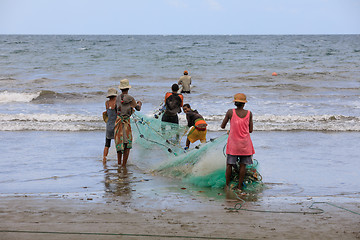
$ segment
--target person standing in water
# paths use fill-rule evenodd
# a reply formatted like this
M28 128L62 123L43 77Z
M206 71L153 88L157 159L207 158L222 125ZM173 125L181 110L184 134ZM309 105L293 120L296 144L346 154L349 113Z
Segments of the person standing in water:
M115 88L109 88L106 97L110 99L105 102L105 105L108 118L108 119L106 123L106 137L104 150L103 155L103 162L105 165L107 158L107 157L111 143L111 139L114 139L114 132L116 117L117 117L116 110L116 100L118 92Z
M175 136L171 136L176 138L175 142L179 142L178 124L179 124L178 113L181 113L181 108L183 105L183 95L177 93L179 89L179 86L176 83L171 86L172 92L167 92L165 96L164 105L165 110L164 111L161 121L162 121L161 127L163 134L166 132L166 125L170 125L172 130L176 132ZM167 123L171 123L172 124L165 124Z
M190 90L191 80L191 76L188 75L188 71L185 70L184 73L184 75L180 77L179 82L178 80L178 85L182 85L182 88L181 93L190 93L191 89Z
M162 122L167 122L177 124L179 123L178 114L179 113L181 113L181 108L183 105L183 95L177 93L179 89L179 87L176 83L171 86L172 92L167 92L165 96L164 105L165 105L165 109L164 113L162 117Z
M253 122L252 115L251 111L244 109L245 103L247 102L245 93L238 93L234 95L233 101L237 109L229 109L226 114L221 125L221 129L225 129L227 123L230 119L230 130L227 142L226 152L227 156L226 175L226 187L228 190L231 179L232 168L238 161L239 165L239 180L238 189L241 190L243 189L243 184L246 168L245 170L246 165L253 164L252 157L255 152L254 149L250 134L253 130Z
M137 112L141 110L142 102L138 101L136 102L134 98L128 94L129 90L131 87L128 79L121 79L119 87L122 93L117 96L116 104L117 108L117 116L115 124L115 141L118 161L118 165L126 166L130 151L132 147L132 134L130 122L130 118L136 108Z

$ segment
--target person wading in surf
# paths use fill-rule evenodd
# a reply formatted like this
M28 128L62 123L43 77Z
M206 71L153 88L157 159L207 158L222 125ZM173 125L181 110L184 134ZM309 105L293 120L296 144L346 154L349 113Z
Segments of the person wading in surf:
M130 151L132 147L132 134L130 122L130 118L136 108L137 112L141 110L142 102L138 101L136 102L134 98L127 93L131 87L128 79L124 79L120 81L119 89L123 92L117 96L116 104L117 106L117 118L115 124L115 141L118 161L118 165L126 166Z
M190 87L191 83L191 76L188 75L188 71L186 69L183 74L185 75L181 76L178 82L178 85L182 85L182 88L181 93L190 93L191 89Z
M178 125L179 121L178 117L178 113L181 113L181 108L183 105L183 95L177 93L179 89L179 86L176 83L171 86L172 92L167 92L165 96L165 109L162 118L162 122L172 123L171 126L172 130L177 131L178 129ZM166 124L162 124L161 129L162 127L162 132L165 133L166 131ZM177 142L179 138L179 134L177 132L176 136Z
M246 165L253 163L252 158L253 154L255 153L252 141L250 135L253 130L253 122L252 113L248 110L244 110L245 103L247 102L245 93L238 93L234 95L233 101L237 109L229 109L226 114L221 125L221 129L225 129L227 123L230 119L230 129L229 136L227 142L226 152L227 156L226 175L226 187L228 190L231 179L232 168L238 161L239 165L239 183L237 187L241 191L243 188L243 184L246 168L245 170Z
M107 94L107 98L109 98L110 99L105 102L107 117L108 115L108 119L106 123L106 138L103 156L103 162L105 165L107 158L107 157L111 143L111 139L114 139L114 134L115 122L117 117L116 110L116 100L118 92L115 88L109 88Z

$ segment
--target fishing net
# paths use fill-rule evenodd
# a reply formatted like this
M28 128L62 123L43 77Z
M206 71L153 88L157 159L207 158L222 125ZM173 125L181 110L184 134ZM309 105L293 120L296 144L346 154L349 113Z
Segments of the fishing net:
M145 148L153 149L153 145L159 146L163 149L167 150L171 154L178 155L184 152L184 150L180 144L180 138L186 133L188 129L186 126L182 126L178 124L169 123L161 121L161 114L158 118L154 118L138 113L134 113L132 121L132 129L138 130L132 132L137 142Z
M181 126L177 124L165 123L161 121L161 115L156 117L150 117L139 113L133 114L132 124L134 138L138 144L147 149L153 149L156 145L165 152L168 153L168 157L153 169L154 172L161 175L180 179L187 183L202 187L222 188L226 184L225 175L226 161L225 148L228 136L227 133L216 138L211 139L207 142L201 144L190 150L185 151L181 145L180 140L182 136L184 136L188 129L186 126ZM255 159L252 165L246 165L246 173L244 181L245 191L253 192L260 191L263 187L261 175L258 171L258 163ZM232 181L234 184L238 184L238 165L233 166Z

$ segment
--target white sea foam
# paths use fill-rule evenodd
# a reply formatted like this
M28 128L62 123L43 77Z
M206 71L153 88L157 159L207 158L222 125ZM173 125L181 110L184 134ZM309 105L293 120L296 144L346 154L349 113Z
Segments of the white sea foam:
M103 130L105 129L105 125L101 117L97 116L93 116L73 114L54 114L40 113L38 114L0 114L0 131L22 131L26 130L39 131L86 131Z
M254 131L293 131L298 130L321 131L360 131L360 117L351 116L335 115L311 115L307 116L295 115L260 115L254 116L253 123L254 121ZM207 121L208 125L208 130L212 131L216 131L220 130L220 124L224 116L218 116L205 116L205 120ZM229 129L229 123L226 128Z
M0 131L19 131L23 130L52 131L84 131L105 130L105 125L101 117L101 116L74 114L51 114L47 113L25 114L22 113L18 114L0 114ZM254 131L296 131L300 130L309 131L360 131L360 117L336 115L313 115L309 116L289 115L285 116L269 115L254 116ZM223 116L206 116L205 118L208 124L208 131L217 131L221 130L220 126ZM180 125L185 125L186 121L184 117L180 117ZM226 129L229 129L229 123Z
M34 99L38 97L40 94L40 92L36 93L21 93L4 91L2 92L0 92L0 103L20 102L30 102Z

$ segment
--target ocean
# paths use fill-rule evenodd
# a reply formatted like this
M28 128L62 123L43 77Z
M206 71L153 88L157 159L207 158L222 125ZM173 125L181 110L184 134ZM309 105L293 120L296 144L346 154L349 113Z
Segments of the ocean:
M184 95L184 101L203 115L208 123L209 136L219 136L225 133L219 126L228 108L233 108L232 99L234 94L241 92L247 94L248 102L244 108L253 111L254 131L251 135L256 152L254 156L259 162L263 181L268 188L261 194L268 196L350 196L359 199L360 193L358 188L360 165L359 157L360 113L360 35L225 35L177 36L143 35L0 35L0 137L1 141L0 180L0 194L32 193L107 192L107 170L102 167L102 154L105 138L105 126L101 114L105 109L104 103L107 89L118 86L121 79L128 78L132 87L129 93L143 103L142 113L151 117L162 102L165 94L187 69L192 77L192 93ZM170 158L165 154L159 154L153 150L143 148L135 143L129 159L130 178L157 181L161 184L182 185L181 179L164 178L151 175L150 170L156 167L159 158ZM111 171L117 168L115 151L112 146L108 164ZM180 116L180 125L187 123L183 112ZM274 71L278 76L271 76Z

